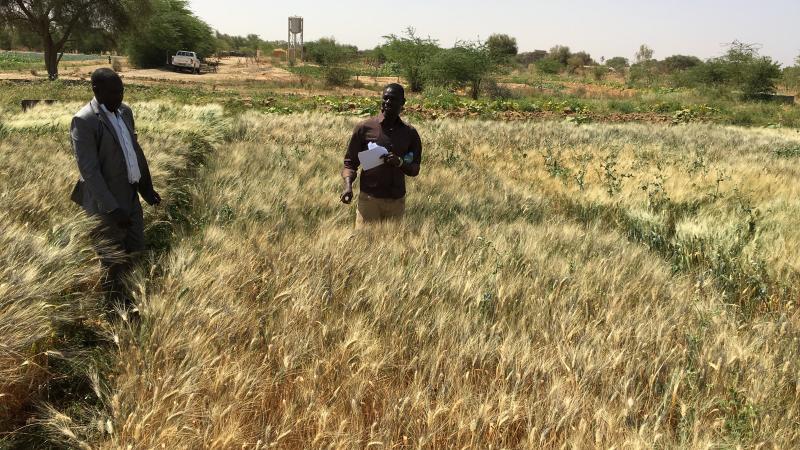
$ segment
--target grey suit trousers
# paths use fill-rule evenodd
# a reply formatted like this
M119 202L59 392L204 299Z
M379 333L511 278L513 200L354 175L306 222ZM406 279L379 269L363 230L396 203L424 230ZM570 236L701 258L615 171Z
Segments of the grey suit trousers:
M95 213L101 222L93 231L94 236L100 241L109 246L112 252L121 252L125 254L137 253L145 250L143 211L135 189L131 189L131 208L129 212L130 226L126 228L120 228L110 215L103 213ZM100 251L101 261L107 264L111 261L104 261L104 251Z

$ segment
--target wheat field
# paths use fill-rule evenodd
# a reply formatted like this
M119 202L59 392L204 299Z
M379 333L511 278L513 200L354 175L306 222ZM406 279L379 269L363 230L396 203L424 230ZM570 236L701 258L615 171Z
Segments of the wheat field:
M72 116L83 104L76 103L35 109L23 114L0 113L0 307L0 447L18 437L40 432L37 426L49 409L48 400L80 394L74 384L100 384L100 372L107 372L106 347L95 343L113 343L117 332L106 319L110 305L105 305L100 287L101 270L88 234L94 225L68 197L78 176L69 141L68 127ZM139 130L143 145L147 146L153 180L172 195L165 208L145 210L148 234L154 244L170 239L172 216L181 197L172 187L181 185L185 170L203 149L221 137L221 107L176 108L153 103L137 105ZM168 126L170 122L180 124L175 128ZM203 140L196 139L202 130Z
M130 284L142 317L138 326L123 320L96 320L104 343L94 359L68 355L91 386L90 399L57 403L24 387L51 382L27 361L45 364L49 353L65 351L51 336L56 323L78 320L80 308L98 308L97 264L83 234L87 225L65 201L72 176L65 131L70 107L42 108L26 114L5 115L0 126L3 221L3 250L2 319L0 367L3 399L36 405L25 409L49 442L84 448L634 448L796 447L800 441L800 350L797 345L800 323L796 309L800 236L793 226L798 210L796 177L800 164L800 134L794 131L693 125L677 126L532 123L444 120L415 123L426 146L421 176L410 180L406 223L353 231L354 207L338 203L340 159L356 118L318 114L225 116L219 109L133 105L146 151L157 167L156 186L165 192L165 208L149 213L149 236L161 242L131 276ZM45 146L56 141L56 150L22 162L16 149ZM11 444L25 428L6 427ZM171 121L185 132L168 138Z

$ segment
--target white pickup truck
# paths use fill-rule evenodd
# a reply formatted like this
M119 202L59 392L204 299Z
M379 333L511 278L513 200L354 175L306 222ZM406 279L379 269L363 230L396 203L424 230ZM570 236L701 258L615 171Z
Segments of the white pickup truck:
M189 69L193 73L200 74L201 62L197 57L195 52L185 51L178 51L176 55L172 57L171 64L175 70Z

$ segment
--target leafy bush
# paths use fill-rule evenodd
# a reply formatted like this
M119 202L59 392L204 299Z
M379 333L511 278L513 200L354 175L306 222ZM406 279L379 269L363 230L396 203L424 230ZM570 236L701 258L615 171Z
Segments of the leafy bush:
M494 80L488 80L484 83L483 90L484 94L488 97L492 99L510 99L515 97L513 92L507 87L503 86L499 84Z
M620 56L619 56L608 59L605 63L607 67L608 66L618 72L623 72L630 65L628 59Z
M516 39L505 34L493 34L487 39L486 43L489 53L493 60L498 63L503 63L507 61L518 53L517 43Z
M569 59L572 53L569 47L567 46L556 45L550 49L548 57L557 61L562 67L566 67Z
M752 98L756 97L760 94L774 94L776 91L776 81L782 76L779 64L774 62L768 57L760 57L751 61L744 67L740 76L739 84L743 93L746 98Z
M589 54L585 52L581 51L573 54L568 58L567 63L567 67L570 73L573 73L580 69L584 66L594 64L594 62Z
M595 80L600 81L606 76L609 70L607 67L598 65L592 68L592 74Z
M628 76L628 81L630 85L641 86L653 86L657 79L657 66L654 60L650 60L641 62L631 65Z
M455 109L460 106L462 102L461 98L450 90L441 86L429 86L425 88L423 104L426 108L436 109L451 110Z
M618 112L620 113L629 114L637 111L636 105L632 101L624 100L611 100L608 104L609 110Z
M340 67L326 67L324 70L324 76L326 84L330 86L343 86L347 84L351 77L351 73L348 69Z
M671 101L665 101L659 102L652 106L651 108L653 112L666 113L678 111L682 109L682 105L678 102L673 100Z
M703 64L703 61L694 56L680 55L673 55L659 62L659 67L661 72L669 74L686 70Z
M728 52L722 57L709 60L705 63L693 66L684 72L673 74L673 81L680 86L725 88L739 92L745 99L757 99L776 92L776 85L783 75L780 69L780 65L768 57L759 56L756 46L735 42L730 44Z
M453 48L442 50L432 57L424 69L427 81L437 85L456 87L470 87L472 98L478 99L482 82L497 68L492 60L485 44L479 43L459 42Z
M562 67L558 60L549 57L544 59L537 61L536 63L536 67L539 72L547 74L558 74L562 68Z
M527 67L528 65L533 64L547 57L548 53L543 50L537 50L533 52L525 52L517 54L516 59L517 63Z
M795 66L783 69L783 85L791 92L798 94L800 94L800 66Z
M307 43L305 52L306 58L322 66L335 66L343 63L351 59L355 56L357 50L354 46L340 44L333 38L320 38L319 40Z

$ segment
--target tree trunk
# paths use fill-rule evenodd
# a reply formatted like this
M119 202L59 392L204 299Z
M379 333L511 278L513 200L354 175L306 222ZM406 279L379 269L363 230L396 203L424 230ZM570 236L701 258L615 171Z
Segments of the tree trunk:
M423 88L422 78L422 74L418 68L412 68L407 71L407 80L409 87L412 92L422 92Z
M471 96L473 100L477 100L479 98L481 81L479 80L475 80L471 82Z
M58 52L61 49L57 49L51 38L47 37L44 43L44 56L45 64L48 74L48 78L55 81L58 77L58 65L60 60Z

